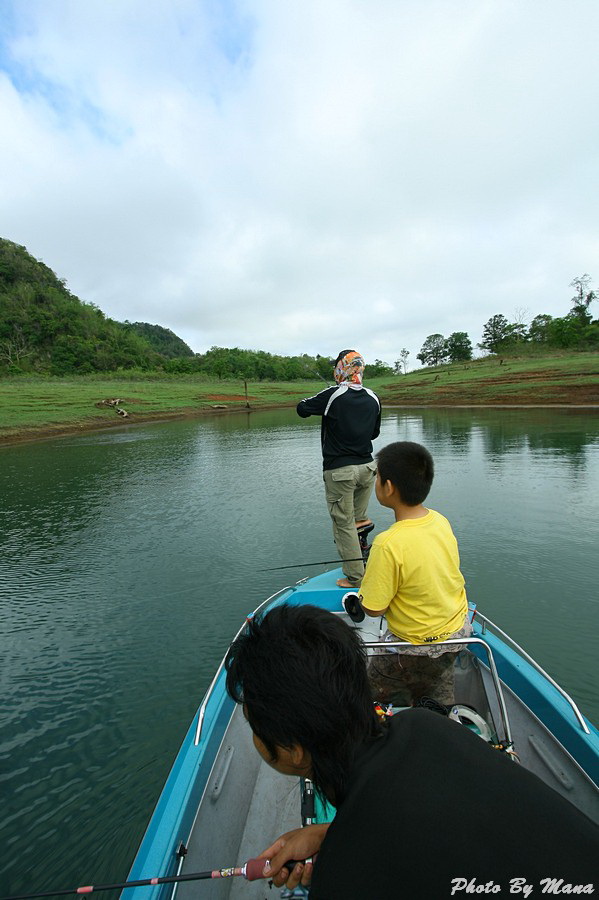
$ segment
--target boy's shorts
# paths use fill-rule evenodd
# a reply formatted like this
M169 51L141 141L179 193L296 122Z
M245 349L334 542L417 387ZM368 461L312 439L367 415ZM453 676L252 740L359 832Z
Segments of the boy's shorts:
M397 648L390 648L387 650L383 648L375 648L375 654L380 653L387 655L391 652L403 655L421 655L433 658L440 656L447 653L457 653L462 649L462 645L447 646L440 642L417 645L405 646ZM470 637L473 631L472 626L467 615L461 628L457 631L443 637L443 641ZM381 640L392 642L397 641L402 639L387 629Z
M374 698L380 702L390 702L398 706L408 706L422 697L428 697L447 707L454 704L454 674L455 655L463 648L459 645L449 646L437 643L397 648L376 648L374 654L369 660L368 675ZM472 632L472 627L467 617L462 628L448 636L445 640L469 637ZM399 638L388 630L382 639L386 641L395 641Z

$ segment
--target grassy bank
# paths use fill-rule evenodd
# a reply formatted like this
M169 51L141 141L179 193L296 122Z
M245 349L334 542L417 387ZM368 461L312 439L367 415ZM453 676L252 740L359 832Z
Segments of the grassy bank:
M427 368L393 380L383 379L377 389L384 403L410 406L427 405L449 406L460 405L599 405L599 354L594 352L553 355L541 358L529 357L500 358L493 357L461 363Z
M0 381L0 444L86 430L134 423L213 414L226 414L231 411L295 405L298 400L325 388L322 381L283 383L251 382L246 389L243 381L211 381L200 378L143 376L129 378L86 376L67 378L42 378L24 377L6 378ZM404 376L383 377L367 382L380 396L384 405L599 405L599 353L578 353L535 359L487 359L423 369ZM118 399L120 407L127 411L128 418L120 418L114 408L101 405L105 399Z
M108 378L104 380L93 375L67 378L43 378L19 377L0 380L0 443L89 429L173 418L182 418L250 408L255 409L290 405L318 389L313 382L287 384L249 383L246 390L244 382L208 380L190 377L157 378L138 376L131 378ZM127 419L120 417L114 408L102 404L109 399L119 401L118 405L128 413Z

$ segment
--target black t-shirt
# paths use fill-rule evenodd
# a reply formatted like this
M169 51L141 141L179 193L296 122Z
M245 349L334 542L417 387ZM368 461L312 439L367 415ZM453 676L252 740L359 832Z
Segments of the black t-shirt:
M381 415L380 403L376 394L363 386L351 386L343 384L325 389L313 397L300 401L297 406L297 412L303 419L313 415L322 415L321 436L324 471L348 465L359 465L372 461L372 440L379 435Z
M310 900L381 900L398 897L407 900L435 900L451 897L456 879L465 879L453 895L457 898L483 894L501 897L524 895L524 884L532 885L531 898L543 894L544 879L563 879L563 884L592 884L599 894L599 827L536 776L489 745L466 728L429 710L413 709L394 715L383 737L362 748L349 779L348 791L325 838L315 865ZM487 891L471 889L493 883ZM513 885L514 879L526 879Z

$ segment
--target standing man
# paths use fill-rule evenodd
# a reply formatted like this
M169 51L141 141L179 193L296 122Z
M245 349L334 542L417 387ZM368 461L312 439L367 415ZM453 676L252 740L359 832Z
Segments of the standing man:
M364 572L360 543L357 529L371 523L367 516L367 508L376 476L376 467L372 454L372 440L380 434L381 403L373 391L363 386L362 379L365 364L361 355L356 350L342 350L335 361L334 378L338 384L298 403L297 412L303 419L316 414L322 417L321 436L323 459L323 475L326 499L332 521L334 538L343 566L344 577L336 582L340 588L354 589L360 586Z

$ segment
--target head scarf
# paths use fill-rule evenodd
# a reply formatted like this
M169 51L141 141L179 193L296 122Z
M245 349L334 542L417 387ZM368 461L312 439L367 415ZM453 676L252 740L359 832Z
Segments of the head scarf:
M338 362L334 370L334 375L335 381L339 384L346 383L361 384L365 364L362 355L353 350L346 353Z

